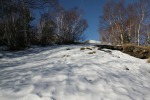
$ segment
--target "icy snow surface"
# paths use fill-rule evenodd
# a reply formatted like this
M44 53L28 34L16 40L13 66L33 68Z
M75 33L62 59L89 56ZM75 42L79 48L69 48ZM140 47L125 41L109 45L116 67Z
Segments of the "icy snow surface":
M94 47L90 45L71 45L65 46L40 47L34 47L30 49L25 51L13 52L8 52L0 51L3 56L0 60L0 100L150 100L150 65L145 60L141 60L130 56L119 51L114 51L105 49L101 51ZM81 47L87 47L92 48L92 50L88 49L80 50ZM97 53L89 54L89 52L97 51L95 52Z
M101 42L100 41L92 40L88 40L83 43L95 44L100 44Z

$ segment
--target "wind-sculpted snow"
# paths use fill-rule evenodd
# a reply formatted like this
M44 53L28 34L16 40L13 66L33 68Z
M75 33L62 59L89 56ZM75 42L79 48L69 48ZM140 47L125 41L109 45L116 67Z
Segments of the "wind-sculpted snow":
M93 48L93 46L83 46L85 45L76 46L70 45L72 46L57 46L40 48L36 47L30 49L25 51L15 52L10 53L2 51L3 56L0 60L0 100L150 100L150 65L145 60L141 60L130 56L119 51L114 51L105 49L101 51L96 48ZM81 47L88 47L93 49L91 50L87 49L83 50L80 50ZM93 55L88 53L92 51L97 51Z

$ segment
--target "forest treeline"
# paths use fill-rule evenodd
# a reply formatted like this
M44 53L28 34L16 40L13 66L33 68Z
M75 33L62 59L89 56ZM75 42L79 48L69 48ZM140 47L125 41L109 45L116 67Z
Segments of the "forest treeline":
M106 43L110 43L114 45L132 44L141 45L150 45L150 0L131 0L130 3L126 3L125 0L108 0L103 7L103 13L101 17L100 15L100 25L99 29L101 40L102 42Z
M0 0L0 45L6 45L9 49L13 50L17 50L26 48L32 45L41 45L43 46L55 43L58 44L71 44L79 41L84 38L84 32L88 26L87 20L83 18L83 11L76 7L70 9L66 9L56 0ZM128 3L125 2L125 0L107 0L103 7L103 12L100 18L99 30L101 41L105 43L110 43L114 45L132 44L141 45L150 45L150 0L132 0ZM39 14L34 14L40 12Z
M25 49L23 48L29 47L33 44L45 46L46 45L54 43L63 44L70 44L79 41L84 38L84 37L83 33L88 26L87 21L83 18L82 13L82 11L76 7L71 9L67 9L67 10L56 0L0 0L0 45L6 45L9 49L14 50ZM40 12L42 13L39 15L33 14L39 11ZM39 20L35 20L38 18L36 17L40 17Z

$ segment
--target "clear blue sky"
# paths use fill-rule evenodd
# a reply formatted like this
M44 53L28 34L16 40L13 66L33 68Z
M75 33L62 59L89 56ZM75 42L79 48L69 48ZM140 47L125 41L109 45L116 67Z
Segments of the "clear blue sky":
M100 36L98 30L99 27L98 27L100 23L99 22L99 18L102 14L103 5L105 4L107 0L58 0L60 4L61 4L67 9L68 9L72 8L77 7L82 10L83 10L84 14L83 16L88 22L88 27L85 32L86 40L99 40L100 38ZM128 3L132 1L133 0L125 0L127 4ZM36 14L38 16L40 16L39 11L37 11ZM40 17L36 18L39 19L39 18Z
M95 40L99 40L98 26L99 24L99 17L102 13L102 8L104 4L107 0L59 0L62 5L67 9L75 7L78 7L84 11L84 16L82 16L86 19L87 19L89 27L86 29L85 34L88 37L86 38L87 40L91 39Z
M91 39L95 40L99 40L100 38L98 31L98 27L100 23L99 22L99 18L102 14L103 5L105 4L107 0L59 0L60 3L67 9L75 7L78 7L84 11L84 18L87 19L89 27L86 29L85 34L88 37L86 38L87 40ZM127 5L130 1L131 2L135 0L125 0L125 1Z

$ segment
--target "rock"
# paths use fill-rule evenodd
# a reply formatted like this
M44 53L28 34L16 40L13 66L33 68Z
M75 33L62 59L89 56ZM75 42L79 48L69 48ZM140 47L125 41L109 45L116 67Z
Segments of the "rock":
M65 49L68 50L72 50L69 48Z
M125 70L129 70L129 68L125 68Z

